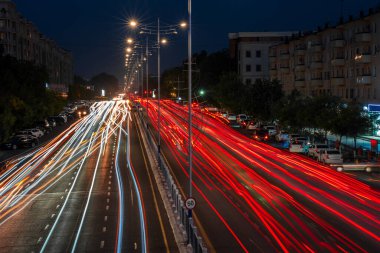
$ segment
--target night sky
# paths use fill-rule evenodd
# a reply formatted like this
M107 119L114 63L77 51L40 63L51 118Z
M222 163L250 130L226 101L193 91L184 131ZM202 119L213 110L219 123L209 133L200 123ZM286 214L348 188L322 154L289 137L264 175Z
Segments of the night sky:
M187 17L187 0L115 0L109 1L91 0L56 0L52 1L40 0L14 0L18 10L24 17L33 22L44 35L56 41L58 45L72 52L74 60L74 72L86 78L90 78L98 73L105 72L115 75L122 81L124 59L123 54L124 42L127 32L126 22L131 17L135 17L145 23L156 22L157 16L164 22L170 24L178 23ZM213 0L193 0L193 51L196 52L204 49L211 52L228 47L228 32L283 31L314 30L319 26L323 26L327 22L334 25L340 17L342 0L320 0L316 1L300 0ZM186 32L171 38L169 45L161 51L162 70L179 64L187 55ZM358 16L361 9L367 13L368 8L379 5L380 0L343 0L343 14L346 20L350 14Z

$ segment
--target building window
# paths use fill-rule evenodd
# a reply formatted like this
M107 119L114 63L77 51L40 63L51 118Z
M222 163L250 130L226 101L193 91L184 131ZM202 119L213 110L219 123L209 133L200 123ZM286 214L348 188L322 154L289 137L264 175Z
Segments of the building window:
M251 51L249 50L248 49L245 53L246 58L251 58Z
M252 65L248 64L246 66L246 72L251 72L251 66Z
M257 58L261 58L261 50L256 50L256 56Z
M262 70L262 66L260 65L256 65L256 72L261 72Z
M251 79L247 78L245 81L246 85L250 85L251 83Z

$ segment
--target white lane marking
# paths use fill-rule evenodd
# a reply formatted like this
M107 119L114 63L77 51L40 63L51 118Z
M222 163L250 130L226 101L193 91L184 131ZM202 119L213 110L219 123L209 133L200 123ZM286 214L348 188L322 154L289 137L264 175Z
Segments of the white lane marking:
M106 227L103 227L103 232L106 232Z
M104 246L104 241L101 241L100 248L103 248Z
M107 221L108 220L108 216L105 216L104 219L104 221Z
M69 189L65 189L65 192L69 191L67 190Z
M70 181L68 185L69 185L70 187L71 183Z
M37 244L41 242L43 238L41 237L40 237L37 242Z
M108 199L107 197L107 203L111 202L110 201L109 197Z
M109 176L109 179L113 178L111 177L113 176Z
M138 243L134 242L134 250L137 250L137 244Z
M63 197L65 196L61 196L61 199L65 198Z
M57 205L56 208L57 209L61 206L59 205Z
M106 210L109 210L109 205L107 205L106 208Z
M109 192L111 189L111 187L109 185L108 188Z
M110 192L108 192L107 195L110 196Z
M55 215L55 214L54 212L51 216L52 219Z
M44 229L45 230L47 230L49 228L49 224L47 224Z
M108 184L111 184L111 181L109 181Z

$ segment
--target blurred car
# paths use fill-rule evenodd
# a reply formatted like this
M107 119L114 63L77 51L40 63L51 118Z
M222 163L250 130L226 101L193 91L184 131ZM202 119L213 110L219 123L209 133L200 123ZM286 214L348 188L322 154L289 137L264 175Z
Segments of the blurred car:
M277 142L279 142L288 141L289 139L289 133L286 131L282 130L274 136L276 137L275 138Z
M31 128L33 129L28 129L24 130L29 132L34 136L38 138L42 137L44 135L43 131L39 130L41 129L35 128Z
M237 122L240 123L242 121L247 120L247 118L246 114L238 114L236 118Z
M240 126L245 129L245 127L246 129L249 122L249 120L243 120L239 122Z
M268 130L269 136L273 136L276 135L277 131L275 126L267 125L263 126L263 128L267 130Z
M252 120L248 121L248 122L246 126L246 129L249 130L253 130L257 129L257 127L254 121Z
M258 141L269 141L269 135L268 130L262 129L256 129L255 131L254 129L253 135L253 139L257 140Z
M234 114L231 113L227 115L227 119L231 121L235 121L234 120L236 121L237 120L237 116Z
M380 169L380 163L378 162L360 162L356 163L346 163L335 165L337 164L332 164L330 165L336 169L336 170L340 172L343 171L364 171L368 172L379 171Z
M51 127L56 127L56 125L57 125L55 120L52 118L48 118L47 120L49 123Z
M36 138L32 138L23 136L15 136L10 139L7 142L3 143L3 147L6 149L13 149L13 150L17 149L21 147L23 148L28 147L34 147L38 144L38 140Z
M319 151L318 161L328 164L342 164L343 162L342 154L338 150L334 149L324 149Z
M228 125L233 128L241 128L241 125L236 121L230 121Z
M300 153L304 152L304 145L306 145L306 139L301 139L297 140L294 140L290 141L289 147L289 151L292 152L296 153Z
M308 156L315 158L318 157L320 150L327 149L329 149L329 146L326 144L322 144L323 143L319 144L310 144L308 150Z

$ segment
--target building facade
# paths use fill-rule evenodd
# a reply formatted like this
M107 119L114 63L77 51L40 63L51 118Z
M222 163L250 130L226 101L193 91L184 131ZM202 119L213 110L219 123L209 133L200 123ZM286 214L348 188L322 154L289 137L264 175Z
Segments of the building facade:
M56 86L59 88L56 92L63 93L68 92L68 85L73 84L73 66L71 53L57 46L55 42L43 36L32 23L24 18L17 12L15 4L9 0L0 0L0 55L9 55L21 60L32 62L37 65L44 66L47 70L49 74L49 82L48 87L54 90Z
M370 9L366 15L363 11L355 20L351 15L345 23L342 18L337 25L333 27L326 25L323 29L319 28L316 32L298 34L286 43L271 46L269 52L269 59L270 79L279 79L283 85L283 90L288 95L294 88L306 96L312 96L326 94L340 97L347 101L355 101L363 103L379 103L380 97L380 12Z
M244 84L249 84L253 83L258 79L270 79L269 62L269 47L282 43L288 40L292 36L293 32L240 32L238 33L229 33L229 49L231 58L236 61L237 70Z

